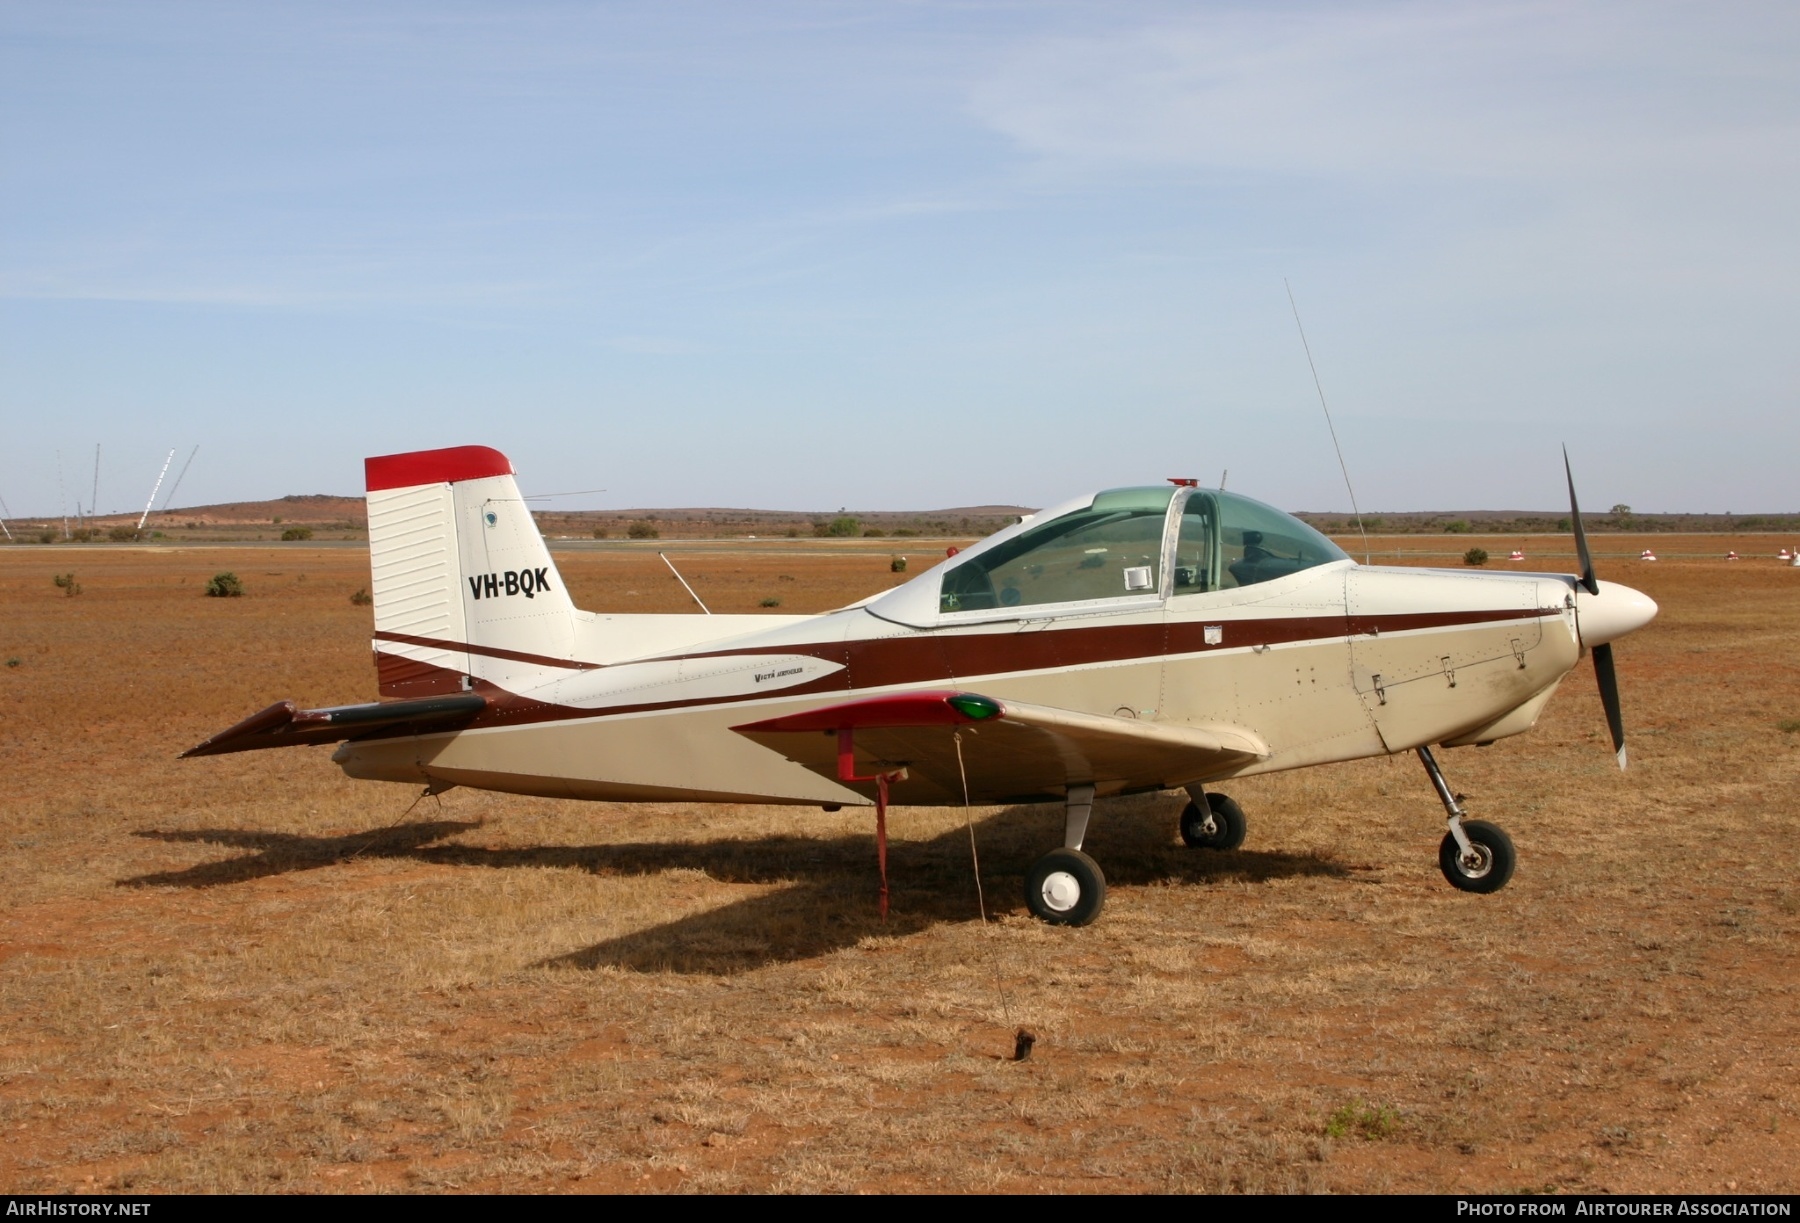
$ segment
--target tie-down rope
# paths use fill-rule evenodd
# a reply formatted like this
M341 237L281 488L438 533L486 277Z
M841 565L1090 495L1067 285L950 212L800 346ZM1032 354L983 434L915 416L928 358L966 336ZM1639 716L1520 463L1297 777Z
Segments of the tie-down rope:
M980 871L976 837L974 827L960 731L953 733L963 794L966 824L971 850L971 857L980 914L989 961L1005 1021L1009 1026L1013 1023L1008 1002L999 971L999 964L991 943Z

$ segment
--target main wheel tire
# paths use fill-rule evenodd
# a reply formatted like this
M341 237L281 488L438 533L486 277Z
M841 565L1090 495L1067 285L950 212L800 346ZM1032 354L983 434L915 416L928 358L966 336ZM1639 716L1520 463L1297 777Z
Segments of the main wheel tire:
M1201 812L1197 804L1190 802L1182 812L1180 826L1182 839L1190 847L1224 850L1238 849L1243 844L1247 831L1247 820L1240 806L1226 795L1208 792L1207 796L1210 818Z
M1454 837L1447 832L1440 846L1440 867L1446 879L1459 890L1483 894L1496 892L1511 879L1516 865L1516 851L1508 834L1498 826L1484 821L1464 821L1461 827L1471 843L1473 853L1469 859L1464 858Z
M1051 851L1036 861L1028 871L1025 882L1025 899L1028 907L1035 916L1053 925L1083 926L1091 923L1099 916L1105 900L1106 884L1102 870L1092 858L1078 850L1064 848Z

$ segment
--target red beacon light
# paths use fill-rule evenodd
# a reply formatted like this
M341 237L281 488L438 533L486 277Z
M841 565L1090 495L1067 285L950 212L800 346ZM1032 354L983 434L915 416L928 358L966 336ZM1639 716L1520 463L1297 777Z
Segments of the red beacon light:
M1177 487L1198 487L1198 480L1194 478L1187 478L1169 477L1166 481Z

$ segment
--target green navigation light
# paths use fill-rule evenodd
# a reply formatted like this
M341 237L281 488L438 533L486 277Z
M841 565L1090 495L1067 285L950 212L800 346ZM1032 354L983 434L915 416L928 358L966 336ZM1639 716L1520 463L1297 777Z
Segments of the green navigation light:
M947 698L947 703L971 720L983 720L998 716L1003 712L1002 707L998 701L978 694L962 693Z

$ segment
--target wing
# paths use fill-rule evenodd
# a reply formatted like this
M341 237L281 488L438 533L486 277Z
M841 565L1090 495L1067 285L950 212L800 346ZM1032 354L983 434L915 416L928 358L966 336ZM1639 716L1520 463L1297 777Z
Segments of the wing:
M183 753L182 758L276 747L337 742L376 731L410 728L444 730L469 721L486 705L486 699L474 693L311 710L299 710L291 700L276 703Z
M1101 794L1175 787L1217 776L1269 755L1268 745L1250 731L1226 726L1173 726L994 699L973 693L939 691L911 693L846 702L732 729L819 774L866 792L873 786L857 779L904 768L908 777L892 786L893 802L904 804L961 803L965 776L969 801L987 803L1060 799L1069 785L1093 783ZM848 733L853 768L842 767L839 744Z

